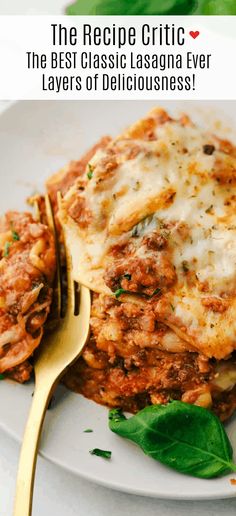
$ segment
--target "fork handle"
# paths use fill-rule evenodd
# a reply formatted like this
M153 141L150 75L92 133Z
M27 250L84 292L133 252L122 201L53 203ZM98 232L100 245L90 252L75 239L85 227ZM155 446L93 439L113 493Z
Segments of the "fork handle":
M24 434L20 455L17 478L15 503L14 508L14 516L30 516L32 511L32 505L34 482L38 448L42 426L49 401L55 384L41 385L37 388L37 381L36 384L33 399Z

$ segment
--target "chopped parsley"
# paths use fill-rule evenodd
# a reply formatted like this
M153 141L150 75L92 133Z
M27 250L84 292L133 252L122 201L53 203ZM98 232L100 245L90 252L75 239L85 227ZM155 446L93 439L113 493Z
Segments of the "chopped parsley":
M125 273L123 277L129 280L131 280L131 274L127 273L126 274Z
M155 289L153 293L150 295L145 294L140 292L131 291L121 288L117 290L116 290L114 294L116 298L119 298L120 295L125 294L130 294L144 296L150 298L151 298L155 295L157 295L161 293L161 289L159 288Z
M116 298L119 298L119 296L125 293L130 293L130 292L122 288L121 288L117 290L116 290L114 294Z
M4 257L8 257L9 255L9 251L12 244L11 242L7 241L4 246L4 250L3 255Z
M92 433L93 431L93 430L89 428L87 429L86 429L82 432L85 433Z
M153 293L150 297L154 297L153 296L161 293L161 288L156 288L158 289L155 289Z
M12 230L12 236L14 241L19 241L20 239L20 237L18 233L14 230Z
M93 455L95 455L106 459L110 459L112 454L112 452L111 451L103 450L102 450L98 448L93 448L95 449L90 450L90 454Z
M175 309L174 305L170 303L171 308L174 313Z
M5 377L3 374L0 374L0 380L3 380Z
M93 168L91 164L88 164L89 172L88 170L87 176L89 180L91 180L93 176Z

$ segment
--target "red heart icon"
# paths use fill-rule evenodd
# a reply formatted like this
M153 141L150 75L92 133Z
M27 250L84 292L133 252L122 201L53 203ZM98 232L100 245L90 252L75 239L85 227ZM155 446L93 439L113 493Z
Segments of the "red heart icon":
M192 38L195 39L199 36L200 32L198 31L190 31L189 33Z

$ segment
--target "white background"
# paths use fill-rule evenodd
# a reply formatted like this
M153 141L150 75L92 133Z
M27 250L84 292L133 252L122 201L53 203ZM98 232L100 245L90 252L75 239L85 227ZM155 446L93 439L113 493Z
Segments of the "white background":
M145 498L119 493L94 485L67 473L39 458L36 481L33 516L40 516L130 516L134 514L138 516L206 516L235 516L236 500L223 500L204 502L173 502ZM8 516L12 515L12 504L14 492L19 446L10 438L0 431L0 516ZM61 14L67 0L0 0L0 14ZM4 109L6 103L0 103L0 110Z
M214 16L206 17L198 16L168 17L148 16L144 18L139 16L114 17L110 16L90 16L89 22L93 28L97 26L103 28L108 26L111 30L115 22L116 28L125 27L128 32L129 27L135 27L137 36L135 45L131 46L127 44L121 47L119 51L127 56L127 69L84 69L80 68L79 54L84 51L99 55L103 54L116 53L117 47L110 45L94 45L82 44L83 24L88 22L87 17L71 17L33 16L29 18L13 16L0 18L0 67L1 71L0 92L0 100L29 99L35 100L82 99L118 99L129 100L131 95L134 101L138 99L147 100L171 99L200 100L228 100L235 99L235 68L233 64L235 60L236 38L236 17ZM141 90L136 88L131 91L116 88L103 90L102 79L103 74L117 78L118 74L123 75L135 77L142 79L146 78L180 76L186 77L195 74L195 90L164 89L159 91L150 88ZM131 52L135 54L165 54L182 55L183 61L182 69L176 68L163 70L157 69L130 69L130 57ZM176 30L180 26L185 27L185 42L184 46L160 45L158 35L154 43L147 46L142 43L141 33L143 24L149 24L151 28L157 29L157 35L168 22L170 28L174 22ZM63 24L69 28L76 25L79 43L74 46L52 46L52 23ZM78 52L78 63L75 69L67 69L64 64L62 69L50 69L50 54L52 52ZM51 76L63 79L81 76L83 88L78 92L74 86L72 90L51 91L48 87L48 80ZM26 52L33 52L47 55L47 69L27 69L27 61ZM195 67L192 59L189 68L187 64L187 52L195 57L195 63L199 63L199 55L210 55L210 68ZM85 87L87 75L94 77L98 72L99 78L97 87L88 92ZM199 35L195 40L188 34L192 31L200 31ZM44 88L42 88L42 75L46 77Z

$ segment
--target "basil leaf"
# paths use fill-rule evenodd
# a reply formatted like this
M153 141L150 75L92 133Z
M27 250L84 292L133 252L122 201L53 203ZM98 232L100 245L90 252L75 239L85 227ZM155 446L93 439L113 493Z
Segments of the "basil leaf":
M89 0L78 0L66 9L66 13L70 15L182 15L192 13L197 6L197 0L135 0Z
M156 288L151 296L148 296L152 298L154 296L158 294L158 295L161 294L162 291L161 288Z
M235 0L150 0L147 3L147 0L120 0L118 3L117 0L77 0L66 8L66 14L71 15L187 15L192 14L199 15L236 15L236 5Z
M200 6L200 13L204 15L236 15L236 4L235 0L204 0Z
M97 0L76 0L73 4L68 6L66 9L66 14L71 15L88 15L97 14L94 12L97 2Z
M128 419L119 410L115 409L109 412L109 427L113 432L134 442L140 446L145 454L182 473L201 478L212 478L236 470L236 466L232 461L233 450L226 433L219 419L212 413L206 409L178 401L174 401L166 405L155 405L146 407L134 416Z
M95 449L90 450L90 454L93 455L95 455L106 459L110 459L112 454L112 452L111 451L103 450L102 450L98 448L93 448Z

